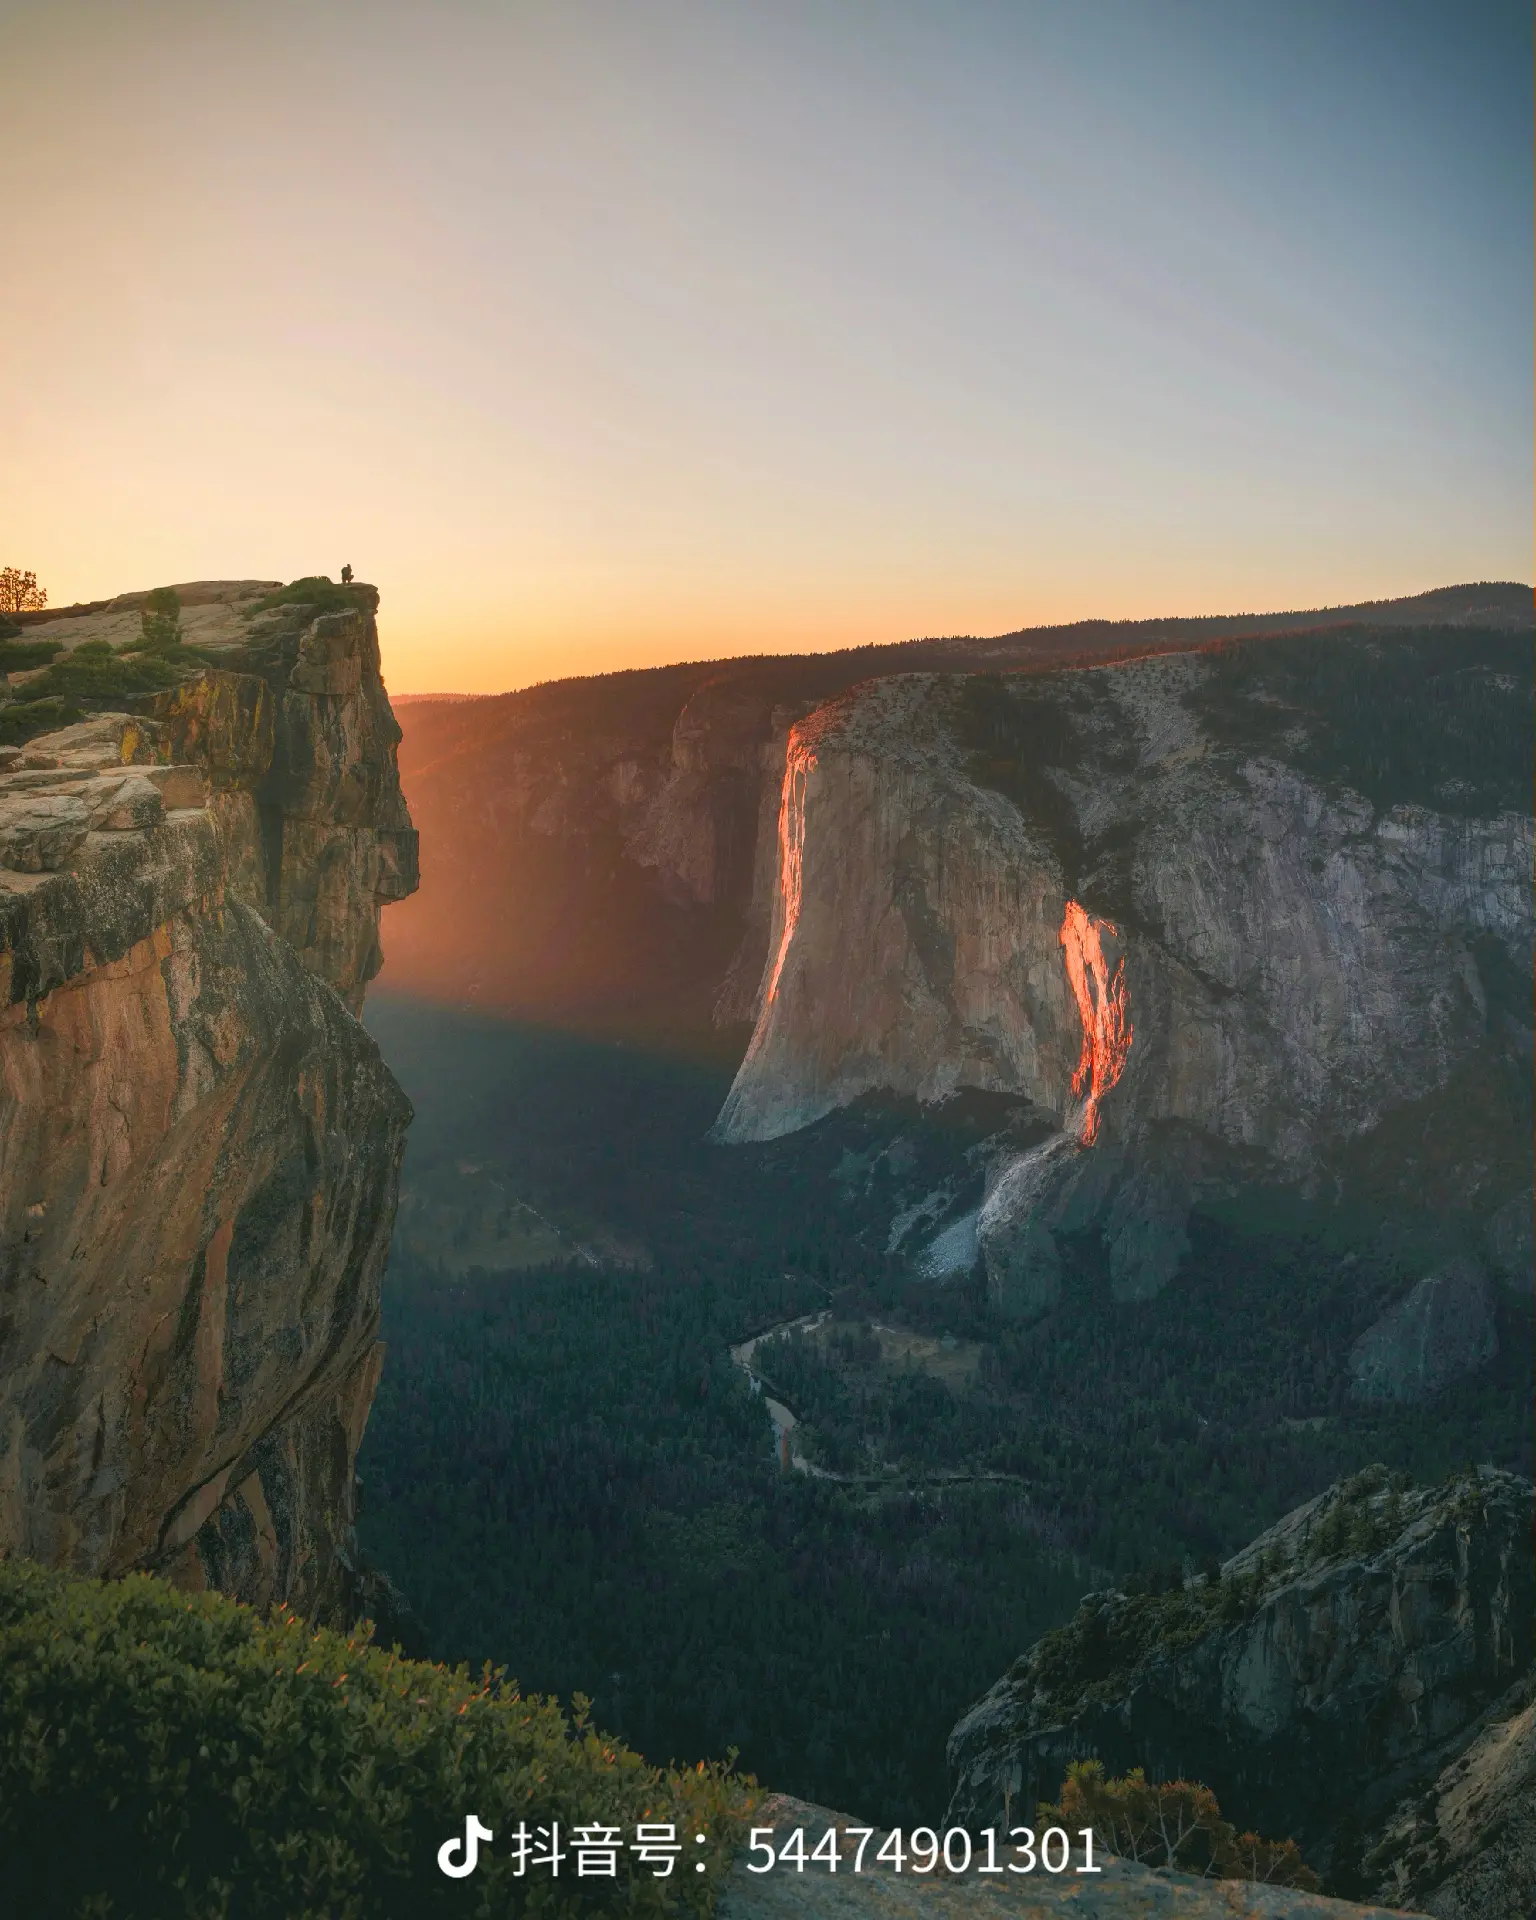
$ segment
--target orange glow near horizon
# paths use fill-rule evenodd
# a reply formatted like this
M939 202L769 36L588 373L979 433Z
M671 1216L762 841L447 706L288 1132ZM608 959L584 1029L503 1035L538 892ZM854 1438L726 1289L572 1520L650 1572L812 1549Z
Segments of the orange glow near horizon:
M433 7L39 4L0 9L0 56L17 76L0 129L0 180L18 292L0 307L7 399L0 564L35 570L55 607L178 582L355 574L380 589L383 666L391 693L501 694L553 679L753 654L812 652L1067 622L1303 610L1530 575L1528 104L1505 30L1480 43L1481 77L1461 64L1472 42L1442 8L1454 61L1431 64L1424 98L1467 115L1464 139L1384 81L1378 38L1325 7L1301 34L1285 8L1219 9L1173 61L1158 8L737 7L446 0ZM1295 86L1283 112L1232 113L1238 85Z
M1087 1098L1080 1120L1080 1143L1092 1145L1100 1130L1100 1101L1122 1076L1133 1038L1122 956L1110 969L1103 945L1104 936L1118 937L1118 929L1110 922L1093 917L1076 901L1068 900L1059 936L1067 971L1083 1027L1082 1049L1071 1083L1074 1096Z
M810 745L795 728L789 737L779 816L780 888L782 927L780 941L765 998L767 1004L773 1004L800 914L803 890L803 856L805 836L805 802L808 777L818 762Z

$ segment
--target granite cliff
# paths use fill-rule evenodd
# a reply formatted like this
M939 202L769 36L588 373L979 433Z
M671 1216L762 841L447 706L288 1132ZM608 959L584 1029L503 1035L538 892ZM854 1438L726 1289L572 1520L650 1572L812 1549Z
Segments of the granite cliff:
M168 684L44 731L0 750L0 1538L0 1548L93 1574L147 1568L261 1604L282 1599L313 1615L347 1611L359 1599L351 1558L355 1458L379 1370L378 1303L409 1106L355 1016L380 961L379 910L416 886L416 841L394 769L397 732L380 676L373 589L264 595L262 583L205 583L181 591L197 653L175 647ZM50 616L42 632L111 686L117 648L133 647L143 595Z
M641 1032L672 1042L741 1048L755 1018L778 886L778 821L789 729L860 682L909 672L1014 674L1192 649L1230 639L1305 630L1405 631L1433 623L1471 634L1530 630L1530 590L1499 585L1448 589L1406 600L1302 613L1132 622L1089 621L986 638L934 639L813 656L724 660L562 681L485 699L414 698L402 706L401 775L413 814L435 852L425 888L392 918L388 989L594 1030Z
M1180 1264L1192 1207L1261 1190L1331 1204L1356 1242L1391 1221L1406 1292L1356 1357L1361 1401L1421 1398L1487 1359L1500 1287L1530 1282L1531 670L1529 589L1461 588L1377 607L1216 622L1106 623L810 658L709 663L407 707L401 777L436 851L431 887L400 912L391 937L390 990L732 1055L742 1064L714 1133L723 1142L769 1141L866 1097L940 1102L966 1088L1014 1099L1026 1121L953 1204L911 1193L941 1233L904 1235L903 1256L934 1275L984 1261L996 1306L1027 1318L1061 1297L1061 1245L1085 1233L1101 1245L1120 1298L1155 1295Z
M1348 1891L1413 1908L1443 1888L1447 1897L1429 1910L1515 1920L1536 1882L1529 1832L1514 1833L1530 1787L1531 1484L1487 1467L1432 1489L1404 1487L1379 1468L1330 1489L1283 1519L1219 1569L1163 1594L1092 1593L1069 1625L1037 1643L957 1724L948 1747L954 1790L949 1819L980 1826L1056 1793L1072 1759L1099 1757L1113 1774L1141 1765L1150 1778L1198 1778L1212 1786L1229 1816L1268 1833L1289 1834ZM1458 1873L1464 1887L1501 1845L1507 1872L1499 1898L1462 1908L1447 1884Z
M1362 1398L1413 1398L1488 1358L1491 1270L1528 1282L1530 985L1532 966L1531 643L1502 635L1345 629L1075 671L998 677L904 676L867 683L816 709L789 733L779 818L774 916L752 1040L716 1127L722 1141L770 1140L875 1090L940 1102L965 1086L1023 1096L1038 1115L1039 1140L993 1162L962 1262L980 1245L995 1305L1015 1315L1045 1311L1061 1298L1061 1239L1086 1232L1101 1241L1117 1298L1153 1296L1177 1270L1195 1202L1261 1187L1348 1202L1359 1218L1423 1226L1423 1284L1361 1348L1356 1372ZM1461 1345L1424 1327L1467 1323Z

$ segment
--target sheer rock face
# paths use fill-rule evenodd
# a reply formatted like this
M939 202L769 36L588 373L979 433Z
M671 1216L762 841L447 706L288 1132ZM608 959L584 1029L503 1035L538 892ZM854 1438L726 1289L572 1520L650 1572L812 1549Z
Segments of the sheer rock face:
M400 733L381 680L376 623L366 603L310 619L310 608L279 608L253 621L239 659L247 684L259 678L270 701L272 744L254 783L256 848L241 846L250 876L260 873L258 909L308 968L336 990L355 1015L383 960L377 930L382 906L411 894L417 886L417 840L400 787L395 756ZM238 761L261 757L255 741L229 708L231 676L220 674L165 696L156 704L179 750L193 749L212 756L216 785L239 787L249 777Z
M995 1301L1006 1310L1033 1312L1055 1298L1057 1235L1100 1223L1111 1246L1114 1287L1123 1298L1153 1295L1178 1266L1190 1202L1209 1181L1260 1180L1315 1190L1392 1115L1439 1096L1456 1074L1496 1073L1530 1041L1533 825L1526 802L1469 807L1449 782L1445 807L1369 800L1305 760L1305 728L1282 733L1267 721L1263 642L1235 667L1196 653L992 683L985 698L1027 744L998 779L975 682L915 675L868 683L809 715L789 735L779 816L776 899L754 1035L715 1131L726 1142L772 1139L878 1088L932 1102L965 1085L1027 1096L1059 1130L1059 1138L994 1173L978 1227ZM1514 1209L1503 1237L1515 1246L1531 1167L1470 1174L1453 1205ZM1492 700L1523 696L1486 661Z
M1225 1565L1221 1590L1198 1586L1158 1598L1090 1595L1072 1626L1040 1642L959 1722L950 1738L951 1820L981 1826L1057 1792L1071 1760L1097 1756L1114 1775L1141 1765L1150 1778L1195 1778L1213 1787L1228 1819L1271 1836L1294 1835L1317 1864L1327 1866L1349 1819L1359 1840L1401 1819L1393 1807L1413 1801L1483 1735L1488 1710L1530 1666L1532 1624L1531 1485L1486 1467L1439 1488L1393 1494L1383 1470L1333 1489L1294 1512ZM1391 1903L1426 1884L1404 1872ZM1411 1850L1408 1840L1382 1856L1378 1872Z
M1081 1048L1081 1028L1057 942L1065 900L1059 867L1043 837L1007 800L968 781L950 725L955 695L949 682L907 675L867 685L811 714L789 734L776 849L777 885L756 1030L716 1130L723 1141L766 1140L796 1129L876 1088L936 1101L964 1086L1021 1093L1063 1119L1074 1104L1069 1082Z
M145 1567L263 1604L284 1599L311 1613L347 1611L355 1460L379 1367L378 1294L409 1107L353 1013L378 962L378 909L414 883L415 842L393 770L394 734L368 611L323 619L287 608L230 661L246 671L207 670L132 715L103 715L31 742L0 775L0 812L48 792L85 812L87 829L67 855L34 868L14 858L0 880L0 1548L100 1574Z

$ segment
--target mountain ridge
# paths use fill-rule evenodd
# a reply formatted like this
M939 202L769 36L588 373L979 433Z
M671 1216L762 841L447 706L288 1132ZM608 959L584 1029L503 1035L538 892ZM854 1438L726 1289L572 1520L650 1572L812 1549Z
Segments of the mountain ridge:
M395 705L509 700L548 688L580 685L660 672L733 668L754 662L776 665L803 660L883 659L914 650L947 649L957 658L973 652L990 660L992 652L1025 642L1045 643L1059 636L1110 636L1193 640L1322 629L1347 624L1477 624L1518 631L1532 624L1532 587L1516 582L1468 582L1409 595L1308 609L1238 614L1096 617L1024 627L993 636L934 635L810 653L789 651L730 655L613 669L599 673L556 676L503 692L469 693L446 690L392 695ZM58 617L67 610L45 610L41 618Z

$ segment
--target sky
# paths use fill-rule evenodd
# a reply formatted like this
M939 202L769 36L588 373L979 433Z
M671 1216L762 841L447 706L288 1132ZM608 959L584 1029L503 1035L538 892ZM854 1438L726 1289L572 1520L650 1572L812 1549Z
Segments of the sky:
M9 255L0 305L0 563L35 569L55 605L178 580L356 573L380 586L385 673L392 691L498 691L557 676L675 660L1015 629L1048 621L1337 605L1469 580L1533 578L1532 9L1502 0L443 0L411 5L335 0L0 0L0 189Z

